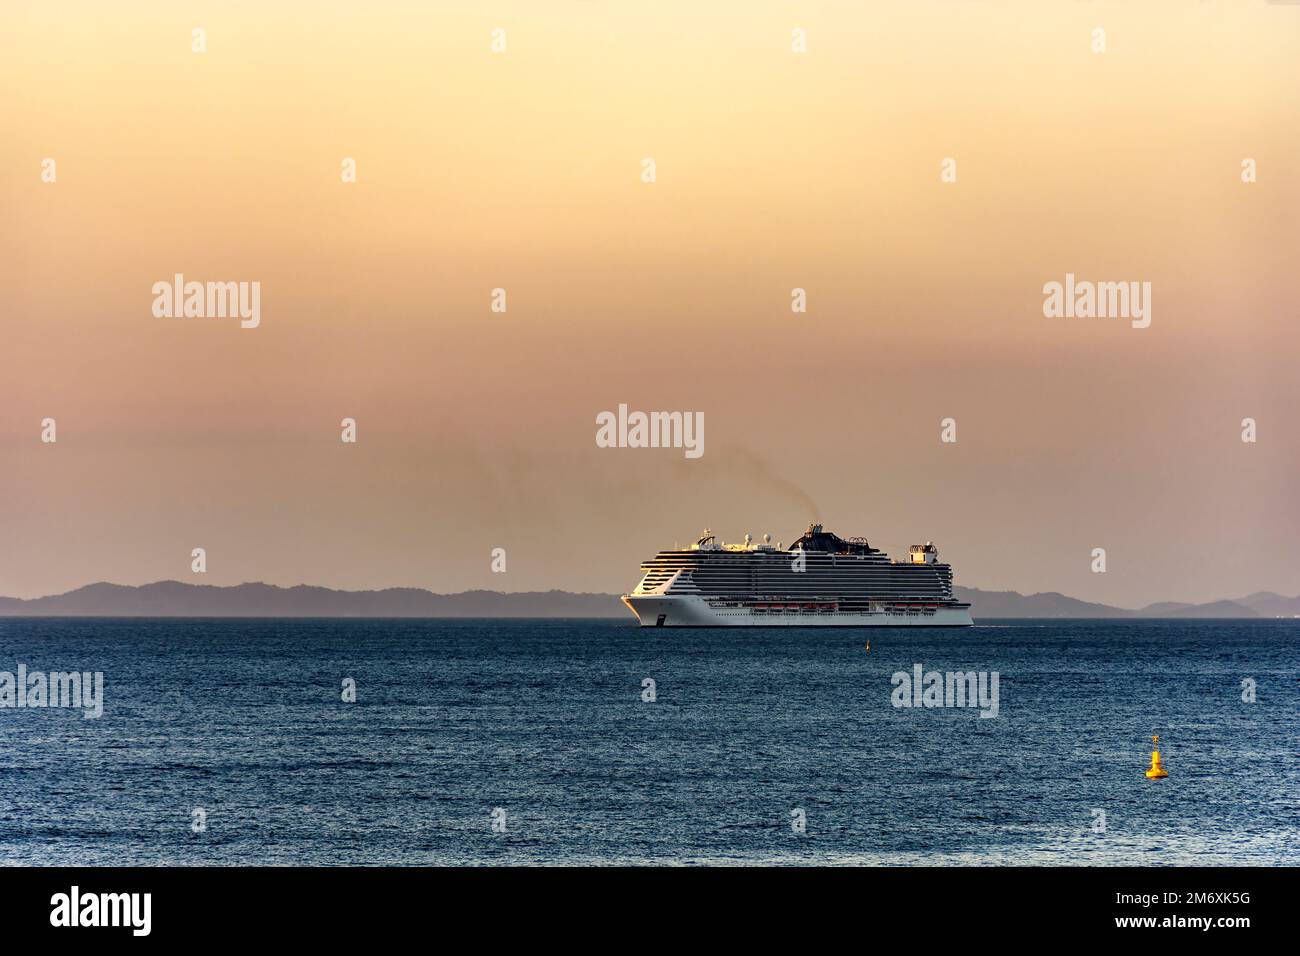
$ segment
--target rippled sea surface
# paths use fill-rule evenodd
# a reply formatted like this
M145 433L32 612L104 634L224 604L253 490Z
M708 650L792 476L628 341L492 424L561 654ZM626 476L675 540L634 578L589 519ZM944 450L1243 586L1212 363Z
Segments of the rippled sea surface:
M0 709L0 862L11 864L559 864L576 863L1087 864L1298 864L1300 855L1300 621L1191 622L1006 621L963 630L847 629L642 630L622 621L0 619L0 671L103 671L104 717L90 721L73 709ZM893 707L891 675L923 669L998 671L999 716L983 720L975 709ZM1152 733L1158 733L1169 779L1147 781ZM356 703L341 700L344 677L356 681ZM1242 701L1244 678L1256 682L1256 702ZM206 831L193 832L194 809L206 810ZM796 809L806 816L805 834L791 827ZM643 701L645 678L654 680L655 701ZM496 808L504 813L505 833L492 831Z

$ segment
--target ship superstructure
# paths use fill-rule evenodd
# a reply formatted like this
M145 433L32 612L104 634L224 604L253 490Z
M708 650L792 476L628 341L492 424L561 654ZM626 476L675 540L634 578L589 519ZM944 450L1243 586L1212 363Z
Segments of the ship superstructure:
M842 538L814 523L788 550L772 543L767 535L757 544L747 535L741 544L723 544L708 529L688 549L663 551L641 565L643 577L635 589L621 598L645 626L971 626L970 606L953 597L951 566L939 562L938 550L931 542L911 547L905 560L895 561L862 538Z

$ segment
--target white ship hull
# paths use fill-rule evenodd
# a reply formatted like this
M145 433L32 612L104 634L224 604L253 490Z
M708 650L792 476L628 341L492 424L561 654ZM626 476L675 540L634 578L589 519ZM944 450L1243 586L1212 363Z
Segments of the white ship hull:
M642 627L717 627L760 626L891 627L900 626L961 627L973 625L968 607L922 607L904 612L882 609L865 612L841 611L823 602L817 607L792 606L757 608L748 603L713 599L695 595L677 595L634 594L623 596L622 600L637 617Z

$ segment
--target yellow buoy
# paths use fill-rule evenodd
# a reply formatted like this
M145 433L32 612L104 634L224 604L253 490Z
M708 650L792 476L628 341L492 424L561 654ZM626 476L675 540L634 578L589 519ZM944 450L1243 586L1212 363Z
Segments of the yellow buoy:
M1152 779L1164 778L1168 776L1167 772L1163 767L1161 763L1160 751L1157 749L1153 749L1150 768L1146 770L1145 774L1147 778ZM1152 737L1153 744L1158 744L1158 735Z

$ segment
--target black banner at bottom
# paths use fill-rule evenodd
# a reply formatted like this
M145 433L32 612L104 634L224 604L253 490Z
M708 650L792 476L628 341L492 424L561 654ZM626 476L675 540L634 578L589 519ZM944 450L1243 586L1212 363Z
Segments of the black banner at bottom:
M0 868L0 904L8 941L36 936L75 944L276 941L330 944L408 939L415 934L452 930L479 932L484 941L508 938L618 941L664 932L668 924L676 936L691 919L691 942L764 940L784 927L811 937L848 931L857 939L893 928L921 942L992 940L1019 932L1048 933L1056 940L1112 939L1183 945L1192 936L1227 945L1278 936L1295 923L1286 905L1295 885L1296 868L880 868L871 869L661 868L635 869L203 868Z

